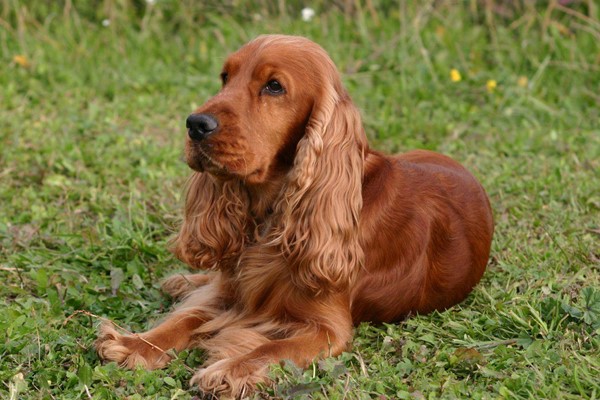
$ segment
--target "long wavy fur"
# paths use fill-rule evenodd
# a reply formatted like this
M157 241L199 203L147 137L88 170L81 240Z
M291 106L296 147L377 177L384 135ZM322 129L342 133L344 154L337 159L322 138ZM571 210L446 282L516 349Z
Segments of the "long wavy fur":
M296 285L316 291L345 289L363 263L363 253L358 241L359 214L362 207L362 182L365 145L366 141L359 114L340 85L330 85L315 106L308 123L305 135L299 143L293 168L276 207L276 224L272 233L273 242L278 244L289 266L293 271L292 279Z
M177 236L173 242L172 250L179 259L196 269L217 269L227 271L234 268L247 243L251 224L248 215L248 194L239 180L219 181L208 173L196 172L190 178L187 185L184 215L184 219Z

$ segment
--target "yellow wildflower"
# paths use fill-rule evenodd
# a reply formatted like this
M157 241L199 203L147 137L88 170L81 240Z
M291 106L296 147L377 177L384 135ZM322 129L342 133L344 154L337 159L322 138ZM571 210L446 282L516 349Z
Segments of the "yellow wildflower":
M440 25L438 25L435 30L435 33L438 38L441 39L444 37L446 31L444 27Z
M488 92L491 93L496 89L497 85L497 81L492 79L493 80L488 80L486 83L486 87Z
M26 56L22 55L15 55L13 58L13 62L24 68L28 68L30 65L30 63Z
M457 82L461 81L462 78L460 72L456 69L451 69L450 72L450 78L452 82Z
M520 76L517 81L517 85L520 87L524 88L527 87L528 83L528 78L525 76Z

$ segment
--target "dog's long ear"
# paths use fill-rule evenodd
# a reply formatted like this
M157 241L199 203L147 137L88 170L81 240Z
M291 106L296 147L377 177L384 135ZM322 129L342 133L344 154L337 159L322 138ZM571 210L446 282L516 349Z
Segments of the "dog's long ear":
M275 221L274 240L280 247L289 267L293 269L292 278L296 285L318 292L332 290L342 290L353 278L358 269L362 266L363 252L358 240L359 217L362 206L362 185L364 156L367 146L359 112L339 82L326 86L314 105L304 136L298 144L293 168L290 173L288 181L275 208L275 215L280 221Z
M172 250L178 258L192 267L202 269L219 269L224 270L234 268L240 255L244 248L247 241L250 223L248 219L248 199L247 194L238 180L219 181L207 173L194 173L188 181L185 206L184 219L179 232L172 244Z

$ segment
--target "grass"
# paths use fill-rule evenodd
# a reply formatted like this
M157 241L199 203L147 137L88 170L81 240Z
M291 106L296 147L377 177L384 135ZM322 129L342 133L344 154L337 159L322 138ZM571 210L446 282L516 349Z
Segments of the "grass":
M358 326L352 348L338 358L321 361L305 372L288 365L273 368L274 384L261 390L257 397L298 398L598 398L600 394L600 55L600 8L592 1L576 1L564 6L554 2L372 2L339 2L346 10L315 1L316 18L308 22L300 20L300 2L227 2L210 5L174 1L32 2L0 0L0 299L0 397L15 399L139 398L189 399L200 395L187 385L192 372L204 359L200 351L183 352L165 371L123 371L113 364L102 365L92 347L100 315L136 332L147 328L172 306L158 291L158 279L184 268L165 248L180 215L182 186L189 171L181 160L185 117L218 89L220 67L226 55L259 33L276 32L305 35L322 44L339 66L351 95L362 111L372 147L392 152L424 147L445 153L463 162L479 177L490 195L496 218L496 230L489 270L468 300L445 312L413 317L399 324ZM451 80L452 68L460 74L460 81Z

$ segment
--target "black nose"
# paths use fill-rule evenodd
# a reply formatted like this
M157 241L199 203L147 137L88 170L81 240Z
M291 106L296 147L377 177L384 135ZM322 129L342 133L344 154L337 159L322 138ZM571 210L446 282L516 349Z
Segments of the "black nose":
M207 114L191 114L186 121L186 126L188 129L188 134L191 139L196 140L202 140L215 131L218 127L218 122L214 116Z

